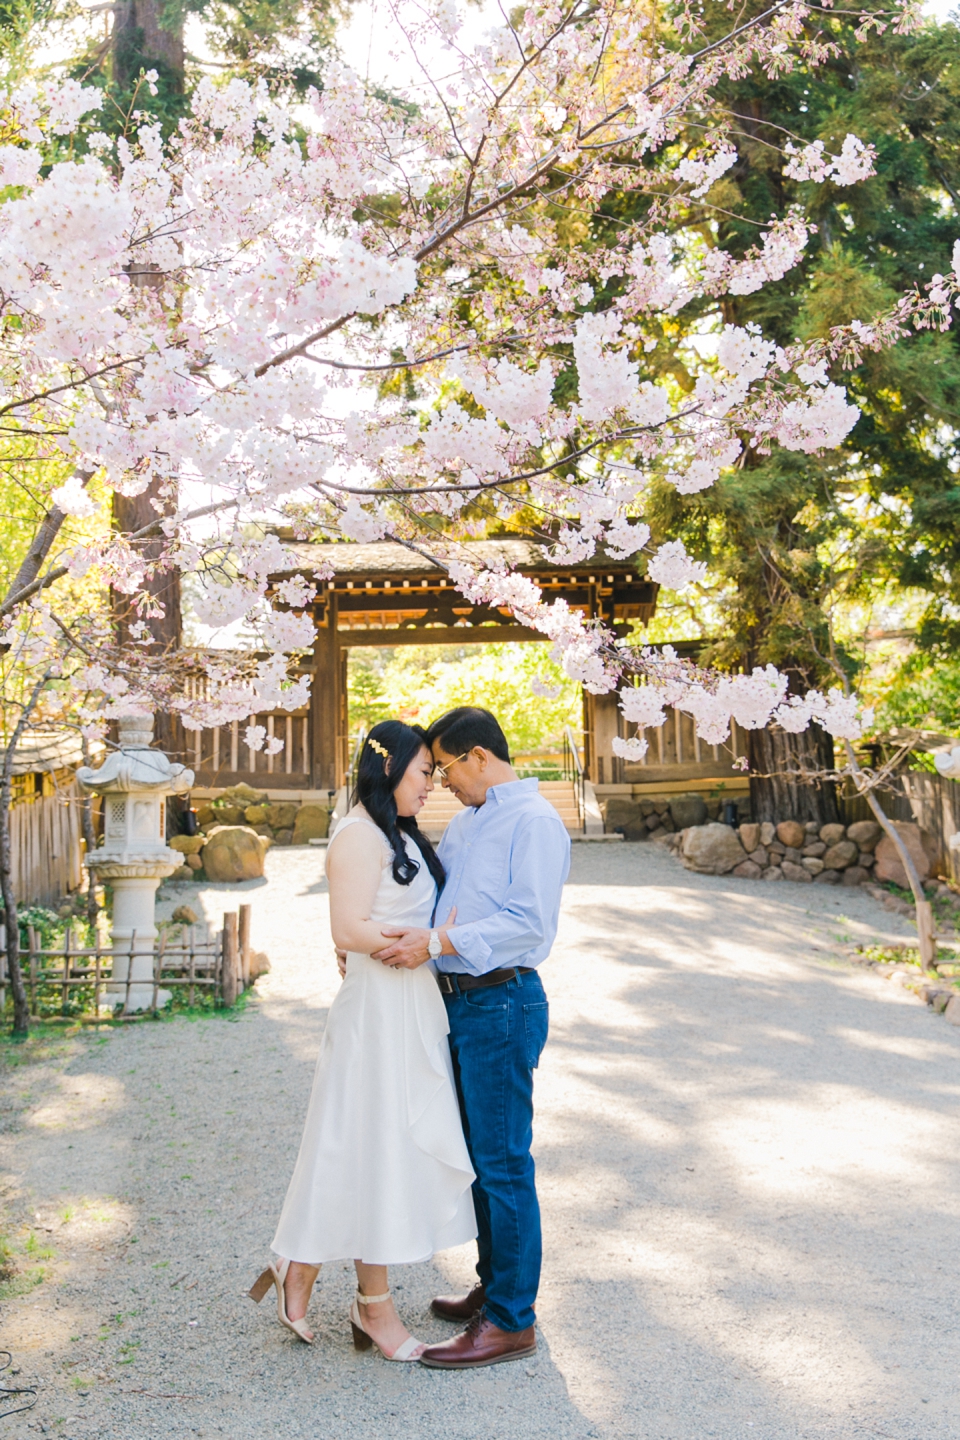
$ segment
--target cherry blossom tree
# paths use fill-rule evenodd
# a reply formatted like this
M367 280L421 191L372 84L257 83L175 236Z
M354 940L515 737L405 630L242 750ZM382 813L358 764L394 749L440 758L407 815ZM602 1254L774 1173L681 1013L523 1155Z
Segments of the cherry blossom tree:
M468 45L456 0L391 0L394 44L421 66L417 83L388 95L337 62L300 104L272 98L264 84L200 82L187 117L166 144L149 112L150 75L140 87L135 131L113 139L100 128L101 92L72 80L8 83L0 101L0 294L3 439L30 436L31 452L64 468L35 541L0 608L8 664L37 678L24 692L22 723L51 686L88 734L125 712L164 709L195 729L306 701L306 682L288 677L288 657L312 643L311 582L286 580L272 614L263 609L269 577L289 564L276 536L251 540L250 520L285 516L300 535L365 541L388 536L431 557L470 599L506 607L551 640L566 672L596 694L618 688L628 721L658 725L667 704L688 710L706 741L725 739L730 722L798 731L815 719L835 736L856 738L863 721L856 699L840 690L794 696L774 668L721 676L624 642L515 573L476 569L463 542L487 526L534 514L561 563L595 553L633 556L659 584L679 590L700 573L678 539L651 549L643 491L656 474L685 494L705 489L753 448L814 452L840 443L858 417L836 375L915 328L950 326L960 260L881 316L866 316L812 344L778 347L755 327L706 330L692 391L646 374L649 316L678 316L693 300L754 292L791 271L813 231L802 209L774 217L745 255L725 253L710 234L677 236L675 208L708 191L736 157L735 137L712 124L693 148L676 140L724 77L780 74L831 53L824 7L785 0L744 12L718 40L691 3L658 20L641 0L577 0L528 6ZM208 624L255 617L269 657L240 665L215 653L160 651L149 640L165 572L192 576ZM156 520L84 545L58 546L64 517L85 515L109 493L131 498L149 491ZM822 184L853 185L872 172L872 150L851 134L835 154L816 144L786 151L792 172ZM58 581L93 571L132 607L124 632L57 610ZM634 193L656 197L641 220L596 228L594 216ZM862 13L861 28L918 23L910 5ZM644 753L637 736L618 744L629 759ZM0 800L0 883L6 809ZM8 930L17 926L6 883Z

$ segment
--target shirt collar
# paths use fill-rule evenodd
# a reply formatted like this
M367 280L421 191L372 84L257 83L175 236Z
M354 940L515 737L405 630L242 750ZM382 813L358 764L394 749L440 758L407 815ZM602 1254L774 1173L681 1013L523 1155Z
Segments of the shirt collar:
M486 800L487 804L493 798L498 805L512 803L533 793L537 793L539 784L537 779L532 777L501 783L492 787L487 791Z

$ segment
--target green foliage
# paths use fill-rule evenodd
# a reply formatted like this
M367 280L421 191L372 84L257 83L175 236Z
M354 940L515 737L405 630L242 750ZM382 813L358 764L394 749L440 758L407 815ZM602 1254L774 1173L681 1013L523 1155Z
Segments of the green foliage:
M896 726L937 729L947 734L960 735L960 659L943 654L931 655L920 650L910 656L886 678L876 709L878 726L881 731Z
M497 643L486 645L399 647L392 649L351 649L349 662L350 730L389 716L425 726L452 707L469 704L485 706L497 716L507 736L512 753L529 754L559 746L565 724L579 732L582 722L580 689L549 657L549 647L535 643ZM535 676L558 691L555 698L534 695L530 685Z

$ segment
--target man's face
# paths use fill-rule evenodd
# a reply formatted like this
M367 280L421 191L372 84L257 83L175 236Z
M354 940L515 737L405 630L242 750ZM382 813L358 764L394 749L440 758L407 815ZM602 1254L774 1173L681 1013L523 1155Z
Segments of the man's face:
M487 752L478 746L462 755L448 754L438 739L432 746L433 754L437 767L434 778L439 778L443 787L449 791L465 806L483 806L489 785Z

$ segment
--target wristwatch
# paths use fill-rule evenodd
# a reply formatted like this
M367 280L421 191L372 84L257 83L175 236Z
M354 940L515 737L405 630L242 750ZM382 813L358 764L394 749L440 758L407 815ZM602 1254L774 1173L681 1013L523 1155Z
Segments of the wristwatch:
M428 953L430 958L434 960L438 959L442 953L442 943L439 936L438 931L434 929L430 931L428 947Z

